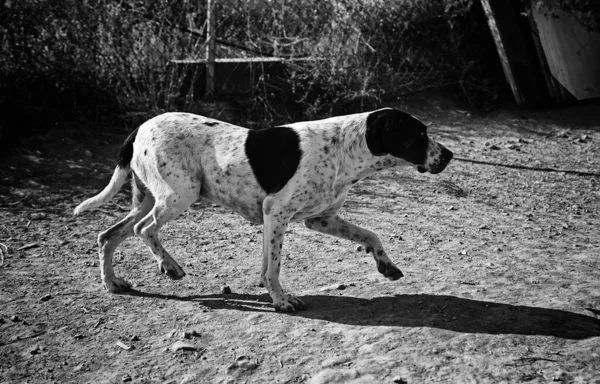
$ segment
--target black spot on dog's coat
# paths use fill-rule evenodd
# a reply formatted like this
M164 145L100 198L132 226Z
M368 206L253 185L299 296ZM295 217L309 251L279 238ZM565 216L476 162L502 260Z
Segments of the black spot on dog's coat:
M262 189L268 194L275 193L281 190L294 175L298 167L302 156L302 152L300 146L300 138L296 132L291 128L287 127L276 127L266 129L249 131L245 144L245 152L255 177Z

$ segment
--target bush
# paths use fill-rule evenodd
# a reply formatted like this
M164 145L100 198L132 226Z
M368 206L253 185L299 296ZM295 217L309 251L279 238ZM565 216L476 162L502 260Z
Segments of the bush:
M285 105L301 109L306 118L345 111L345 106L358 104L364 108L374 107L381 101L431 87L451 86L468 95L476 91L492 96L502 76L494 47L477 0L424 0L404 1L366 0L322 0L316 8L312 0L231 0L216 2L218 57L276 56L290 58L315 58L292 66L287 80L294 93L282 96L258 85L250 103L250 115L277 114ZM206 2L154 0L92 1L68 0L19 0L0 3L0 42L4 54L0 58L0 106L17 104L39 109L96 117L115 111L146 111L150 114L173 109L186 109L194 98L194 87L187 87L187 94L180 94L184 82L192 80L189 74L174 72L168 62L178 59L200 59L204 56Z

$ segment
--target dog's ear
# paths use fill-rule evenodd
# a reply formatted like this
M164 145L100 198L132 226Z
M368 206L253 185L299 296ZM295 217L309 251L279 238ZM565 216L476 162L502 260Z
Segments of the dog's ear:
M383 156L389 153L386 149L387 147L385 137L387 136L386 131L390 129L391 120L390 115L391 110L387 109L375 111L368 115L366 121L366 141L369 151L375 156Z

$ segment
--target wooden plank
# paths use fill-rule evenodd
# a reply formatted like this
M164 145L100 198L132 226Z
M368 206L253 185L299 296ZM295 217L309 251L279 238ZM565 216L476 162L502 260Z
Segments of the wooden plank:
M600 97L600 72L598 65L600 61L600 34L586 29L572 15L555 7L551 8L553 16L546 16L550 13L546 5L540 2L535 2L532 7L533 16L539 32L540 41L553 77L573 95L579 100Z
M496 19L489 0L480 0L486 16L490 30L494 39L503 70L508 83L511 88L514 97L517 104L521 105L525 103L525 99L519 88L511 67L498 25L496 23Z
M573 97L569 93L552 75L540 40L538 28L534 18L532 12L528 12L528 18L530 25L532 34L532 38L537 55L539 58L540 66L542 73L544 79L551 98L557 104L568 100ZM531 0L533 2L538 0Z
M215 87L215 67L216 45L216 26L214 0L207 0L207 29L206 52L206 70L205 93L205 97L208 98L213 95Z

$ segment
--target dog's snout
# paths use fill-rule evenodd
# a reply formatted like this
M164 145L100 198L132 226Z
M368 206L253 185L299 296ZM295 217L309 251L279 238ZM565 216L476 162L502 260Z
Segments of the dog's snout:
M436 151L435 155L430 155L427 160L427 163L425 167L430 173L435 174L442 172L453 158L453 152L449 150L441 144L436 143Z

